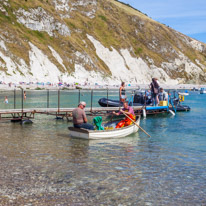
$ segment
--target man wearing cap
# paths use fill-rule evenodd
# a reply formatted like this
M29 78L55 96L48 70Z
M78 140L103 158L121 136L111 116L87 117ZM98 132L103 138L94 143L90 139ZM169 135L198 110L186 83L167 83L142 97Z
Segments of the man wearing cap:
M72 114L73 116L73 124L75 128L83 128L91 130L94 130L94 128L92 124L87 123L87 119L84 109L86 106L86 102L80 102L77 108L73 110Z

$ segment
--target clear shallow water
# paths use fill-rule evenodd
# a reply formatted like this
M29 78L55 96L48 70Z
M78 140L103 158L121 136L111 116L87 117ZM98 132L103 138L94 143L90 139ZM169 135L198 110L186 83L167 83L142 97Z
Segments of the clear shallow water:
M0 160L1 164L0 175L0 203L3 205L25 205L31 203L31 205L156 205L206 205L206 134L206 95L202 95L192 92L186 98L185 104L189 105L193 109L189 112L177 113L174 117L165 114L163 115L149 116L145 119L141 119L141 125L153 138L149 138L141 131L128 137L116 140L92 141L76 140L69 137L67 126L71 124L61 120L55 120L50 116L36 116L32 125L21 125L17 123L14 124L9 122L0 123ZM84 95L85 99L89 101L86 97L90 99L89 95ZM95 98L98 98L105 95L100 94ZM41 98L36 95L36 98Z
M80 100L81 101L85 101L87 102L87 106L99 106L98 101L101 97L107 97L107 90L94 90L93 93L93 97L90 90L60 90L59 97L59 106L62 108L76 107ZM47 108L47 106L50 108L57 108L58 106L58 91L51 91L43 90L38 91L32 90L27 90L26 93L27 99L23 101L23 108ZM0 91L0 109L13 109L15 104L16 109L21 109L22 107L22 91L18 90L15 91L13 90L9 91ZM109 91L108 92L108 98L112 99L117 98L119 94L118 90L111 90ZM6 96L8 97L9 104L2 103L4 102L5 95ZM129 96L131 92L132 91L128 91L128 97L130 98Z

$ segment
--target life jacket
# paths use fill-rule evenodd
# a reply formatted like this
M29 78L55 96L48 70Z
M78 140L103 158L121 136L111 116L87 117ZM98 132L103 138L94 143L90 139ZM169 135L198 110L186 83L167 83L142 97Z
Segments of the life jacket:
M116 128L120 128L131 125L133 122L127 117L125 117L125 119L120 121L116 126ZM130 114L128 115L134 122L136 119L136 117L134 115Z

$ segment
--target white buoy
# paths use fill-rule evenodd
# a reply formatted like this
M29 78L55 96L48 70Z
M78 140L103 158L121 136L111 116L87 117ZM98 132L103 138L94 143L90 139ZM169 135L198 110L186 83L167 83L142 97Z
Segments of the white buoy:
M171 110L169 110L170 113L174 116L175 116L175 113Z
M146 118L146 111L147 110L143 109L143 117Z

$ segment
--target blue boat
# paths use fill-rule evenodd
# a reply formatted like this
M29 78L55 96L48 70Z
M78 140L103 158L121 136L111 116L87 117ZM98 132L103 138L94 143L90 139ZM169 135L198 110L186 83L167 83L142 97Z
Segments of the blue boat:
M131 101L129 101L129 106L147 106L145 107L149 109L147 110L162 109L168 109L168 106L164 106L164 108L158 106L155 108L150 104L152 103L151 98L145 98L144 94L142 93L137 93L136 95L135 93L133 100ZM186 105L182 104L183 100L184 102L184 98L182 99L180 99L181 95L177 95L179 96L177 98L174 93L174 97L170 97L170 101L169 103L174 106L170 106L169 108L170 110L181 111L190 111L190 107ZM121 107L123 106L123 102L121 102L118 100L114 100L105 98L101 98L98 102L100 106L105 107Z

